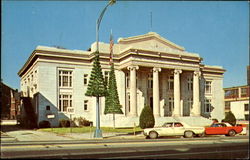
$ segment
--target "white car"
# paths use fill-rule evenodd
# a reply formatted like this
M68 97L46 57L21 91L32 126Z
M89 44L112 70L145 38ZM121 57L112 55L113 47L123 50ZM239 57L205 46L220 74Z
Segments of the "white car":
M203 127L194 127L187 124L183 122L168 122L170 123L165 123L162 127L150 128L148 128L144 129L144 135L149 138L154 139L158 137L165 136L183 136L187 138L190 138L194 136L194 135L199 136L204 136L205 130L205 128Z

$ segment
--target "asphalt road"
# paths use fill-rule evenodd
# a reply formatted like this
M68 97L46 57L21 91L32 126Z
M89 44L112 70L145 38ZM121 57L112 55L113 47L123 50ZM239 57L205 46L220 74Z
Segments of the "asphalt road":
M198 138L182 139L178 138L166 139L158 139L154 140L150 139L136 140L98 140L76 141L71 141L39 142L6 142L1 144L1 158L57 158L90 159L102 158L113 159L157 159L161 158L164 159L213 159L249 159L249 147L248 149L249 141L248 136L244 136L242 137L216 137Z

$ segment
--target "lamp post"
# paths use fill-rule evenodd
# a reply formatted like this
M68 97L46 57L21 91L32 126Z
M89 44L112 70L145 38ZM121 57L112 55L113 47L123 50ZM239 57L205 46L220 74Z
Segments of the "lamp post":
M116 0L110 0L108 4L106 6L102 11L96 23L96 51L99 52L99 29L101 21L105 12L108 7L109 6L114 4L115 2L116 4Z
M106 6L102 11L96 23L96 54L99 54L99 30L100 24L106 10L107 10L108 6L112 5L117 1L115 0L110 0L108 4ZM99 100L99 96L97 96L96 99L96 104L97 102L96 107L96 129L94 134L94 138L102 138L102 132L100 128L100 117ZM95 55L98 56L100 55Z

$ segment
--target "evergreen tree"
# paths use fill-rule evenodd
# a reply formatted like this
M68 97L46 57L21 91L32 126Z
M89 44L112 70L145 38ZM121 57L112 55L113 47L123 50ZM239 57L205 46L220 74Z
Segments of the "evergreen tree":
M105 96L107 92L104 80L100 63L99 58L99 52L95 52L94 54L95 54L93 66L91 73L90 79L89 81L87 90L85 94L87 96L92 96L96 97L96 119L97 117L96 124L96 129L94 135L94 137L102 137L102 132L100 128L100 123L99 106L99 97L101 97Z
M105 98L105 107L104 114L113 114L114 127L115 129L115 114L123 114L119 100L119 96L118 96L116 80L114 69L114 65L112 62L111 67L111 69L109 75L108 87L107 92L107 96Z
M235 126L236 122L236 119L234 115L231 111L230 111L226 113L225 118L221 121L223 122L227 122L234 126Z
M106 88L104 80L100 63L99 58L99 53L97 52L95 52L95 56L93 66L91 73L90 79L89 81L87 90L85 94L87 96L102 97L106 95Z
M146 104L142 111L140 115L139 124L140 128L144 129L145 128L153 128L155 124L155 121L152 109L147 105Z

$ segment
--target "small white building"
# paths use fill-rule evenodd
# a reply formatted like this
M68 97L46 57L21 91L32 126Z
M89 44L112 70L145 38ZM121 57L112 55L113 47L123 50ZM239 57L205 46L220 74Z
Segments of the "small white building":
M239 120L245 120L249 121L249 86L247 85L243 86L241 86L226 88L224 89L225 93L225 112L231 111L235 116L236 119Z
M153 32L150 32L146 34L132 37L118 39L118 43L113 45L113 57L119 97L124 115L116 115L116 126L123 127L138 125L140 113L145 105L152 107L156 122L156 126L160 125L167 121L182 120L195 125L203 125L211 123L211 119L215 118L219 120L224 119L224 107L223 74L225 71L221 66L210 66L202 64L202 59L199 54L187 52L184 48L168 40ZM38 46L18 73L21 78L21 90L24 96L32 97L34 101L34 106L37 117L37 123L43 120L49 120L53 126L57 126L59 119L65 119L70 116L66 109L73 106L74 110L72 117L83 117L90 121L95 125L96 116L95 97L89 97L85 96L90 75L92 68L92 64L97 43L93 43L88 51L60 49L52 47ZM109 61L110 53L110 44L99 42L100 60L104 77L108 79L108 73L110 69ZM113 126L112 115L104 115L104 107L105 98L101 97L100 114L101 126ZM56 117L50 116L48 119L48 115L53 115Z

